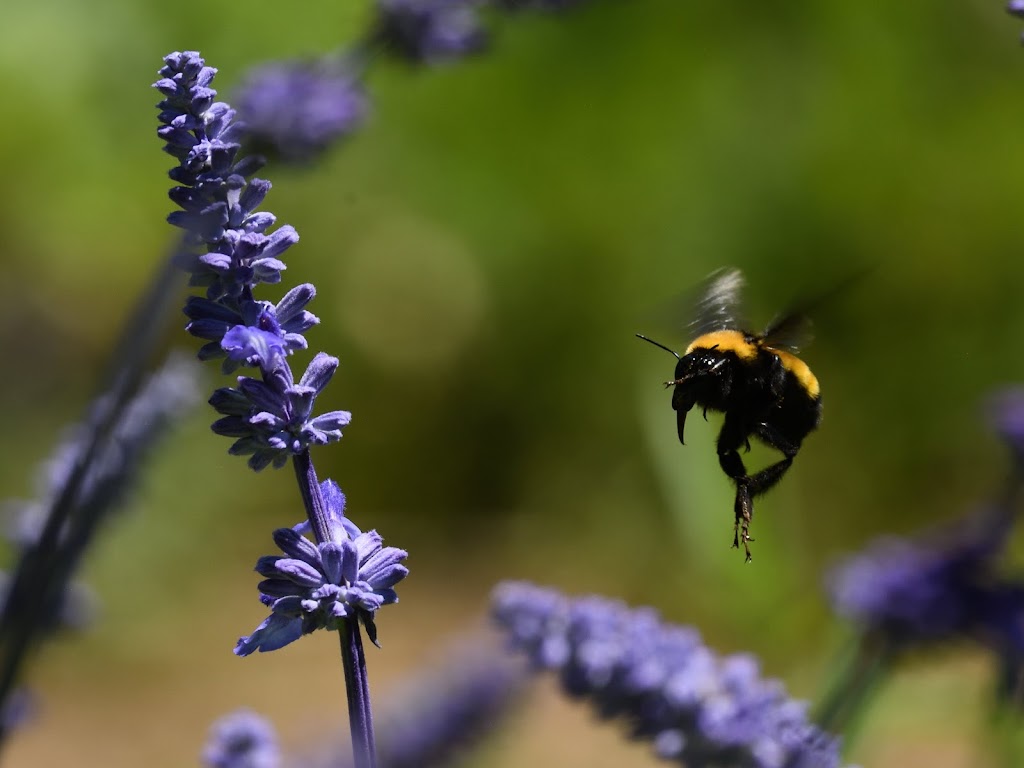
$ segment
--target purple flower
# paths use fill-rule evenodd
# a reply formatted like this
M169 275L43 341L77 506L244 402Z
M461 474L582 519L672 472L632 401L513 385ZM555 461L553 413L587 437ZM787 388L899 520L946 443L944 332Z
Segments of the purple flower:
M984 570L984 554L971 546L962 546L951 535L946 544L920 542L894 537L883 538L873 543L863 552L847 558L831 571L827 579L827 586L835 612L870 632L882 634L898 646L948 639L968 631L973 623L975 606L983 588L979 575Z
M93 402L91 416L83 423L71 428L52 456L42 467L37 481L38 495L35 500L9 503L5 534L23 557L53 557L59 576L50 570L46 576L69 580L100 525L107 524L131 492L146 461L160 442L198 400L197 367L193 361L173 353L123 406L108 435L97 447L81 477L56 536L57 553L36 549L48 524L47 515L61 497L95 437L95 424L112 406L106 395ZM97 612L97 598L86 586L69 581L54 592L56 602L42 611L41 626L49 632L59 628L82 629ZM7 595L10 584L6 573L1 579L6 622L20 620L40 606L25 604L23 595Z
M733 765L754 768L828 768L839 765L839 741L808 722L804 705L789 698L780 682L762 679L756 660L747 654L721 658L704 646L695 630L664 623L651 608L630 609L626 604L596 596L571 599L551 590L516 581L499 584L493 595L493 611L498 624L505 629L514 648L525 653L536 667L556 671L567 694L590 701L602 717L625 719L633 737L652 741L659 757L689 765Z
M413 63L432 63L459 58L482 49L487 39L477 16L478 0L377 0L377 21L376 38L395 54Z
M206 287L205 299L192 299L186 307L192 333L209 341L200 352L200 358L226 357L226 370L242 364L257 368L260 378L240 376L237 388L218 388L209 401L222 416L212 427L215 433L234 438L230 453L249 456L249 468L282 467L291 457L316 545L289 528L274 534L286 557L261 558L257 568L267 579L261 586L263 600L273 614L249 637L240 640L234 652L240 655L279 648L320 627L341 631L353 750L359 764L373 764L374 740L359 621L375 639L373 616L380 606L398 600L392 588L408 571L398 564L407 554L393 548L384 548L376 532L363 533L332 524L326 515L309 448L339 440L352 415L344 410L313 416L314 402L337 370L338 359L319 352L296 384L287 356L307 345L302 333L317 321L305 308L315 293L311 284L292 289L276 306L253 297L258 284L280 282L285 265L279 257L299 239L294 229L286 225L267 235L276 217L258 209L270 188L269 182L251 177L263 159L239 159L241 130L229 105L213 101L217 93L210 87L215 73L195 51L168 55L155 86L164 96L158 107L165 150L180 162L168 175L180 185L172 189L169 197L182 209L171 214L168 221L186 231L180 264L191 274L190 285Z
M368 100L355 70L342 63L323 60L306 62L283 62L266 65L253 71L239 87L236 100L238 111L244 122L246 140L253 143L257 151L273 154L287 162L307 161L326 150L329 146L353 133L362 125L368 111Z
M225 295L237 298L251 282L278 282L284 265L276 258L299 238L291 227L283 227L270 237L262 234L276 221L272 214L255 212L271 186L267 181L246 178L259 168L261 161L252 157L236 162L242 129L234 121L235 112L226 104L213 101L217 92L209 87L216 73L195 51L168 55L155 86L165 97L158 105L162 125L157 134L166 142L164 149L181 163L168 174L181 185L170 190L170 198L183 209L167 217L172 224L185 230L191 246L207 245L208 252L187 257L182 265L192 274L192 285L207 286L209 299Z
M120 377L107 392L93 403L88 417L70 431L41 471L36 500L12 504L5 531L19 558L13 574L0 573L0 620L6 647L0 677L4 682L0 695L0 739L19 718L18 691L12 687L29 651L37 650L42 641L59 629L82 629L95 616L97 601L90 589L72 580L83 556L102 526L109 523L128 495L152 451L197 400L196 365L190 360L172 354L161 369L140 385L128 385Z
M311 362L298 384L293 382L291 370L286 365L277 369L265 380L239 376L237 388L221 388L214 392L209 403L225 417L212 424L213 431L220 435L238 438L228 451L234 455L251 455L248 466L258 471L271 464L279 468L293 455L304 453L312 445L324 445L342 439L341 429L351 421L351 412L333 411L313 417L312 412L315 399L329 382L338 366L338 359L320 353Z
M209 300L245 300L255 283L278 283L285 265L278 257L299 239L293 227L283 226L269 236L264 234L275 221L273 214L256 211L271 187L270 182L249 177L263 161L249 157L236 162L240 147L241 127L233 121L235 113L227 104L213 101L217 92L209 87L217 70L206 66L197 52L169 54L154 86L166 97L158 104L161 126L156 133L166 142L164 149L181 163L168 174L181 185L171 189L170 197L182 210L169 214L168 222L185 230L187 242L194 250L181 256L181 264L191 275L191 286L206 286Z
M271 723L266 719L249 710L242 709L221 718L212 725L209 738L203 752L203 764L209 768L278 768L282 762L276 733Z
M314 285L306 283L291 289L276 306L267 301L250 301L243 304L240 309L197 296L189 297L183 312L191 319L186 329L194 336L211 340L199 350L199 359L204 360L226 357L223 367L225 373L230 373L240 365L257 366L270 370L278 367L283 356L308 347L303 333L320 322L318 318L304 308L315 296Z
M319 321L305 308L315 295L314 286L305 283L287 292L277 305L254 299L252 290L260 283L278 283L285 265L278 257L299 238L293 227L285 225L268 235L263 233L276 221L271 213L257 211L271 185L262 179L247 179L260 163L249 159L238 160L240 129L229 106L213 100L217 93L209 87L215 74L195 51L168 55L155 87L166 97L160 103L160 137L167 141L165 149L181 162L169 175L182 185L171 190L171 198L183 209L170 215L170 222L187 230L190 249L180 262L191 275L191 285L207 287L205 298L191 297L186 305L190 333L208 341L198 353L201 360L224 356L226 372L242 365L258 368L262 379L240 377L237 388L218 389L209 401L224 417L213 424L214 432L236 439L229 452L248 456L250 468L282 467L289 457L305 453L311 445L323 445L341 438L341 428L350 422L351 414L341 410L313 417L314 400L331 379L339 361L323 353L317 354L296 386L287 358L294 351L308 347L303 333Z
M344 520L344 510L335 505L343 497L332 480L321 482L321 490L332 525L333 539L316 545L294 528L284 528L274 531L274 541L285 555L261 557L255 569L266 579L259 584L261 600L273 612L250 636L240 638L234 652L245 657L257 650L264 652L278 649L320 628L338 630L346 618L354 616L366 627L369 638L376 644L375 612L381 607L399 601L394 586L408 575L408 569L400 563L407 557L407 552L391 547L383 547L381 537L376 531L362 532L350 521Z
M920 644L944 641L988 631L998 613L991 606L1005 601L1007 583L998 576L996 566L1017 516L1018 502L1024 485L1024 393L1008 389L989 400L988 418L1009 447L1013 461L1007 491L998 501L965 518L910 537L887 536L877 540L861 552L847 557L828 573L825 584L836 613L856 623L866 633L885 644L892 653Z

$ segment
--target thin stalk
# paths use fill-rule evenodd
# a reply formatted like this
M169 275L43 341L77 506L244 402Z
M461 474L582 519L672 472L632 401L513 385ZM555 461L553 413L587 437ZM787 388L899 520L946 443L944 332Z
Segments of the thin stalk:
M13 573L6 599L0 612L0 712L6 706L26 658L45 622L47 610L55 604L71 573L68 569L58 578L54 578L54 564L62 562L61 533L76 514L80 495L88 474L142 381L146 362L169 319L170 301L180 289L180 281L175 280L175 251L159 265L146 290L136 304L108 364L101 398L94 400L103 404L88 416L86 423L89 437L79 450L63 487L53 494L45 514L44 527L35 543L25 549ZM7 729L0 718L0 747L6 741Z
M293 464L304 505L317 543L323 543L331 541L332 536L331 525L320 489L316 472L308 451L293 456Z
M358 620L354 614L346 619L340 632L340 640L345 672L351 736L355 768L377 768L375 740L364 652Z
M344 622L339 632L346 686L350 728L355 768L377 768L376 751L364 650L357 616L351 615ZM304 503L316 540L320 543L331 541L331 527L312 460L307 452L293 456L293 464Z
M843 733L847 740L847 747L852 740L856 723L871 695L877 691L891 667L893 653L890 645L883 640L860 638L852 659L847 663L829 692L822 700L813 719L823 730L833 733Z

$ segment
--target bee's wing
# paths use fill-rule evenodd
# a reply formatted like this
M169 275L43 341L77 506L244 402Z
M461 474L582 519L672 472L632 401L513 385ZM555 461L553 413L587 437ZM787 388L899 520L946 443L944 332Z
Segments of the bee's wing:
M813 324L810 318L801 308L776 317L765 330L762 335L762 341L766 346L796 353L804 346L810 343L813 338Z
M811 314L819 311L835 298L865 277L868 273L868 267L860 267L835 284L829 289L802 301L774 319L765 330L760 338L766 346L792 352L798 352L800 348L810 343L813 338Z
M693 319L689 326L691 338L696 338L707 333L718 330L741 330L747 327L742 315L741 296L744 283L742 273L737 269L726 268L718 270L710 275L705 281L699 294Z

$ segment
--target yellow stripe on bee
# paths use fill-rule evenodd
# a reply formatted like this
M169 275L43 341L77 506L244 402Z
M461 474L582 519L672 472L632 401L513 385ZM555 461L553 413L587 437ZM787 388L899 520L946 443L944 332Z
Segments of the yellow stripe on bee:
M802 360L791 353L766 347L768 349L779 357L782 364L797 380L812 398L817 398L820 393L820 387L817 379L806 364Z
M758 351L756 346L748 340L743 332L735 330L721 330L705 334L694 340L685 351L684 355L688 355L696 349L710 349L714 347L722 351L730 351L736 354L741 360L752 360L756 358Z

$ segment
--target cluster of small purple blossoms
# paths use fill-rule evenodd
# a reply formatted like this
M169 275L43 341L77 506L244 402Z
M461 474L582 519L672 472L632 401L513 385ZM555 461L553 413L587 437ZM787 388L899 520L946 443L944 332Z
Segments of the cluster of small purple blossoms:
M377 644L374 616L378 608L398 601L394 586L408 575L408 569L400 563L407 557L407 552L393 547L383 547L381 537L376 531L362 532L344 515L345 497L335 482L325 479L320 489L331 525L331 540L315 544L302 534L310 530L308 521L291 528L277 529L272 536L285 556L266 556L259 559L256 569L266 579L258 585L261 601L271 609L271 614L251 635L240 639L235 649L237 655L246 656L258 650L262 652L276 650L319 628L337 630L345 619L355 617L363 624L371 641Z
M121 508L155 448L198 398L197 367L193 361L174 354L132 394L115 388L96 398L83 422L72 427L39 473L37 498L31 501L12 501L5 505L4 535L19 558L12 575L0 571L0 648L0 737L21 720L30 694L15 687L26 658L45 639L60 630L81 630L93 620L98 602L90 588L73 580L81 561L97 534Z
M216 433L235 438L231 453L250 456L249 466L257 471L271 464L280 468L290 457L306 452L309 447L339 440L352 415L340 410L313 417L313 402L337 370L338 360L323 353L317 355L297 384L286 359L291 353L307 346L303 333L319 321L305 309L316 293L309 283L294 288L277 304L254 299L253 290L259 283L278 284L285 266L279 257L299 239L293 227L285 225L266 235L276 219L272 214L257 210L271 186L267 181L251 177L263 160L250 156L238 159L243 128L234 121L235 113L227 104L215 101L216 93L210 86L216 72L196 52L168 55L155 86L165 97L158 106L164 150L180 161L168 175L180 185L172 189L169 197L183 209L170 214L168 221L184 230L187 250L180 263L190 274L190 285L206 288L206 298L192 297L186 307L190 332L208 342L200 350L200 359L225 358L225 371L241 366L258 368L261 378L239 377L237 388L220 388L209 401L225 417L214 424Z
M160 369L151 375L124 407L82 476L58 534L59 564L64 578L70 578L99 526L106 524L121 507L135 485L148 457L175 424L199 399L197 367L193 361L173 353ZM88 445L94 438L94 425L113 406L107 393L92 403L90 414L84 422L71 427L52 455L40 468L36 499L13 501L5 503L4 536L22 556L28 556L37 545L48 523L47 515L69 484ZM96 597L82 584L70 582L60 587L58 603L46 611L43 628L49 631L59 628L81 629L88 624L96 609ZM4 573L0 592L6 593L9 583ZM5 620L13 620L15 616L5 613ZM7 605L5 611L14 609L16 605Z
M602 718L620 718L628 722L632 738L651 740L660 758L690 766L728 765L749 768L835 768L840 765L839 741L808 722L804 704L789 698L780 682L761 678L756 660L747 654L721 658L703 645L696 630L664 623L652 608L631 609L621 602L594 596L575 599L527 583L507 582L496 587L492 604L496 621L506 631L513 647L525 653L536 667L557 672L567 694L589 700Z
M278 62L261 66L244 79L235 94L236 109L244 124L244 145L286 163L307 163L358 130L364 124L370 107L364 84L365 71L377 48L412 65L432 65L449 63L484 50L490 38L479 13L484 6L492 5L510 11L559 12L581 4L586 0L377 0L370 26L364 36L345 53L332 53L322 57Z
M855 623L867 636L884 643L890 652L965 637L997 638L1023 634L1006 622L1024 614L1024 586L1008 580L999 573L998 562L1016 521L1024 480L1024 393L1008 389L991 399L988 409L989 421L1010 449L1012 468L1004 497L963 519L911 537L885 537L871 544L864 551L848 557L832 569L825 581L835 612ZM1015 599L1020 604L1016 611L1007 611Z
M243 709L222 717L212 725L202 758L204 766L208 768L278 768L282 761L276 733L271 722L251 711Z
M372 38L394 54L412 63L434 63L458 58L481 50L486 43L486 35L478 17L478 9L483 3L479 0L377 0L377 22Z
M1000 524L1002 510L990 509L966 521L915 538L885 537L874 542L861 552L846 558L829 573L826 584L835 613L855 623L865 632L885 641L894 650L948 640L971 633L987 619L987 596L991 587L990 561L997 550L989 529Z
M265 65L253 71L236 91L235 104L244 121L247 143L251 143L256 151L271 153L286 162L306 162L324 151L332 144L354 133L364 123L368 110L368 100L361 82L358 64L332 58L318 60L282 62Z
M305 309L316 293L307 283L290 290L277 304L256 299L253 292L260 283L277 284L286 265L279 258L299 237L287 224L268 234L276 219L271 213L257 210L270 188L269 182L250 176L262 165L262 158L240 157L243 129L229 105L215 101L216 93L210 86L216 73L195 51L167 55L155 86L161 93L158 135L166 142L164 149L180 162L168 175L179 184L169 194L182 210L170 214L168 221L184 230L180 264L190 275L190 285L205 288L205 297L192 297L186 305L190 333L207 341L198 354L201 359L223 358L225 373L242 366L258 369L259 377L240 376L235 387L219 388L208 401L223 417L212 425L216 433L234 438L230 453L249 456L248 465L256 472L270 465L280 469L291 458L309 522L273 534L284 555L260 558L256 570L266 578L259 586L261 601L272 613L251 635L240 639L234 652L241 656L278 649L319 628L339 631L354 755L358 766L375 765L374 735L360 624L376 644L375 611L398 600L393 587L407 575L404 551L384 546L375 530L364 534L344 517L344 497L333 481L318 482L309 448L339 440L352 415L344 410L315 416L312 408L338 367L338 359L318 352L297 383L287 359L293 352L307 348L304 332L320 321ZM311 531L314 542L302 535Z

